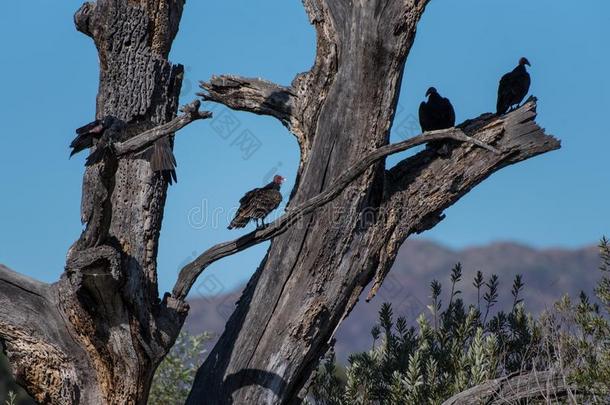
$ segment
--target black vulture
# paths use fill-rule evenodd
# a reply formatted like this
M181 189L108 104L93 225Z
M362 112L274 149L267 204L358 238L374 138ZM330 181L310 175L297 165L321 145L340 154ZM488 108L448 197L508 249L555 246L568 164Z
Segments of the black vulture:
M525 66L531 66L529 62L526 58L522 57L519 61L518 66L512 71L504 75L499 82L497 105L497 115L501 115L507 112L513 106L518 106L526 96L530 88L531 80L529 73L527 71Z
M434 87L431 87L427 90L426 95L429 101L420 103L419 116L420 124L423 132L444 129L453 127L455 124L455 112L451 103L448 99L441 96Z
M244 228L251 220L255 220L258 228L258 221L261 220L264 227L264 218L272 211L278 207L282 200L282 196L280 192L281 185L285 180L282 176L276 175L272 182L261 188L256 188L246 193L240 200L240 206L234 218L227 229Z
M426 93L429 101L420 103L419 114L420 125L423 132L450 128L455 126L455 111L449 99L442 97L434 87L430 87ZM441 141L433 141L428 144L428 147L434 150L441 155L446 155L448 146L447 142Z

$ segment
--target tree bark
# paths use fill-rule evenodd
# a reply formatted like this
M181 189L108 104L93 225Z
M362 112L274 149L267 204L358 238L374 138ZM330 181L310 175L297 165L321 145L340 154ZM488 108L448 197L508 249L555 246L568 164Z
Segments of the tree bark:
M505 151L498 155L472 145L452 145L450 158L441 158L432 150L425 151L387 171L383 160L369 168L323 209L304 216L300 222L275 238L265 258L246 288L219 341L198 372L187 404L213 404L248 403L275 404L296 402L304 396L307 381L341 321L354 306L365 286L375 279L372 295L382 282L406 236L432 228L443 218L442 212L472 188L500 168L559 147L555 139L545 135L535 123L535 101L505 118L488 114L460 126L465 133ZM387 145L406 58L415 37L416 26L428 1L376 0L357 2L342 0L305 0L304 5L318 34L318 50L315 64L311 71L297 77L290 88L233 76L216 77L202 85L206 99L219 102L233 108L277 117L296 135L301 147L301 165L287 211L325 192L343 172L370 152Z
M18 274L0 264L0 333L13 375L18 383L28 390L29 394L40 403L70 404L75 403L96 403L101 394L91 362L84 348L74 342L71 329L63 313L59 308L61 298L56 289L49 285L41 283Z

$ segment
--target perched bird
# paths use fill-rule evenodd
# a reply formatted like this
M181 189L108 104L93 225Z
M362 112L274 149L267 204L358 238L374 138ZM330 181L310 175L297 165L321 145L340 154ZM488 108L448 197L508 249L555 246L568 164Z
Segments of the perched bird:
M450 128L455 126L455 112L451 103L448 99L441 96L434 87L431 87L427 90L426 95L429 101L420 103L419 116L420 124L423 132Z
M241 228L245 227L250 220L254 219L259 227L258 221L262 220L262 226L264 226L264 220L267 215L278 207L282 200L282 196L280 192L281 185L285 180L282 176L276 175L272 182L261 188L255 188L244 195L240 200L240 206L234 218L227 229Z
M525 66L531 66L529 62L526 58L522 57L519 61L518 66L512 71L506 74L501 78L498 89L497 110L497 114L500 115L506 113L511 107L516 105L518 106L528 93L530 87L531 81L530 75L527 71Z
M446 98L442 97L434 87L430 87L426 93L429 101L420 103L419 114L420 125L423 132L450 128L455 126L455 111L450 101ZM447 142L441 141L433 141L428 144L429 148L436 150L438 154L443 155L448 154L448 146Z
M86 165L89 166L102 160L105 155L112 150L112 144L121 140L121 136L127 127L125 122L113 116L107 116L102 119L92 122L76 130L77 136L70 145L72 149L70 157L84 150L97 145L96 150L86 159ZM170 141L168 137L163 137L142 152L138 156L150 162L151 168L154 172L158 172L170 185L177 181L177 178L175 169L177 165L171 146Z
M70 145L71 150L70 157L84 150L92 147L96 145L96 150L87 157L86 164L88 166L101 161L110 150L113 142L117 141L126 127L125 122L113 116L107 116L102 119L92 122L76 130L77 136Z

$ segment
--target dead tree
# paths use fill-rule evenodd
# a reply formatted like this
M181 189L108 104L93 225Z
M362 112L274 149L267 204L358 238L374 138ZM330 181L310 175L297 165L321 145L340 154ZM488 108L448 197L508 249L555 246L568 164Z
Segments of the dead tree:
M66 268L59 281L51 285L42 284L11 272L4 267L0 268L0 335L16 379L38 402L58 404L104 404L145 403L155 368L172 345L183 322L182 305L170 300L159 301L157 287L156 256L167 186L162 179L151 171L149 163L132 155L119 158L115 168L101 162L87 169L83 180L82 218L87 228L68 253ZM128 123L127 138L155 127L166 134L178 129L187 121L204 118L208 115L188 108L182 118L171 121L176 117L183 73L182 66L172 64L166 59L178 29L184 0L158 0L136 1L99 0L94 3L86 3L75 14L76 29L92 38L99 52L100 80L97 101L97 118L112 114ZM117 150L136 151L146 146L125 140L125 145L117 145ZM150 142L147 133L142 141Z
M535 99L505 117L485 114L456 128L423 135L399 144L388 145L405 61L415 38L416 27L428 1L422 0L303 0L304 5L317 33L317 56L312 70L297 76L290 87L259 80L222 75L202 84L205 99L237 109L277 117L296 137L302 150L297 180L286 214L264 229L211 248L183 269L172 292L158 297L156 257L167 186L136 153L190 123L211 116L192 103L176 118L183 69L166 60L180 21L185 0L100 0L83 5L75 15L76 28L93 39L100 57L100 83L97 101L98 118L111 113L129 124L125 137L114 146L117 160L89 166L84 177L81 215L87 227L68 253L66 268L59 281L49 285L29 279L0 265L0 336L17 380L40 402L58 404L94 404L145 403L154 370L174 343L187 315L186 296L201 272L212 262L271 238L272 246L248 285L218 344L200 369L188 402L194 404L288 403L302 398L310 375L343 318L350 312L365 287L373 280L369 297L375 294L387 274L403 241L410 235L428 230L443 219L443 211L491 174L504 167L560 147L559 142L535 125ZM448 157L427 150L386 169L385 156L440 138L449 143Z

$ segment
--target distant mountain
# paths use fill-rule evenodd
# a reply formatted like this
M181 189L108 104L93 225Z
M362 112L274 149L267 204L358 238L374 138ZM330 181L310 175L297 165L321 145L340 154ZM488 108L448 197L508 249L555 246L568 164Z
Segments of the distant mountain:
M477 270L482 271L486 278L495 273L500 277L500 301L497 308L504 308L509 305L512 282L516 274L522 274L526 285L523 297L529 311L539 313L567 293L575 297L581 290L591 295L599 276L598 268L599 264L598 249L594 246L574 250L558 249L535 249L515 243L496 243L486 246L469 248L461 250L452 250L433 242L418 240L410 240L401 248L394 266L378 295L369 303L361 301L340 328L337 335L336 351L339 360L344 362L350 352L369 350L372 341L370 330L377 320L378 310L383 302L392 302L395 316L405 316L409 322L414 322L418 315L426 310L429 299L429 285L432 280L437 279L444 285L443 298L448 295L450 270L459 261L463 267L463 279L460 289L467 304L476 302L476 291L471 283ZM208 331L217 334L222 333L226 320L230 316L241 293L235 292L190 301L191 308L186 327L192 332Z

